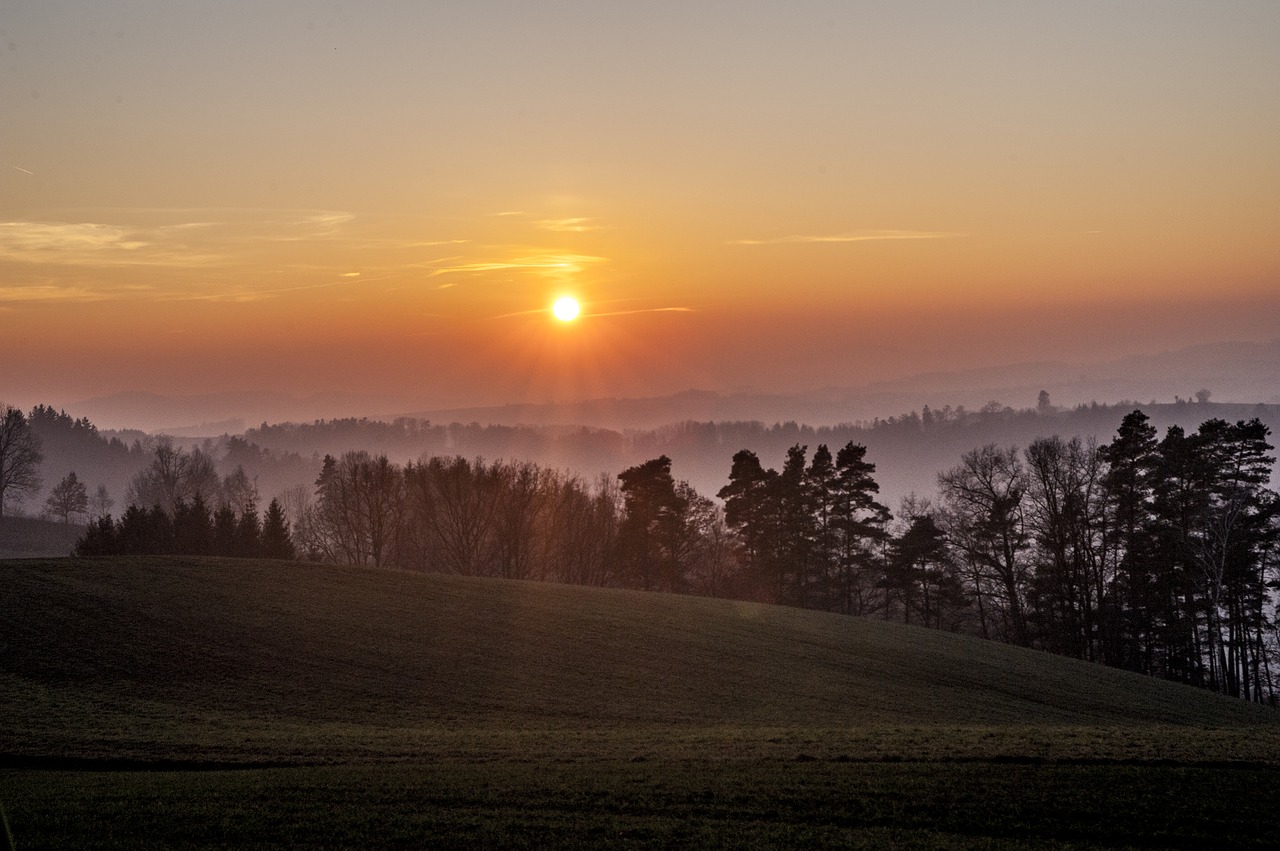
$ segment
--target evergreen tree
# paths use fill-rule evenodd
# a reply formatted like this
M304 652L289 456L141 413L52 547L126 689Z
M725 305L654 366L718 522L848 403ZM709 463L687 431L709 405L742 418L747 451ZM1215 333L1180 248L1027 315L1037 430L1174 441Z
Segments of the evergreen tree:
M257 509L253 502L249 502L245 506L236 526L233 550L233 555L244 558L258 557L261 553L261 523Z
M77 557L89 557L119 555L121 551L121 546L117 534L116 525L109 515L104 514L91 521L84 535L77 542L72 553Z
M1203 625L1208 615L1195 583L1195 540L1208 507L1211 466L1202 450L1201 440L1178 426L1170 426L1158 445L1152 484L1151 516L1141 534L1152 539L1151 557L1138 600L1140 606L1126 621L1134 630L1127 637L1138 652L1136 671L1202 686L1212 683L1204 648L1206 637Z
M180 501L175 508L173 522L174 526L175 552L182 555L206 555L212 553L213 543L213 518L201 494L197 493L191 502Z
M772 498L777 506L779 550L776 557L774 579L778 601L803 607L810 604L813 593L813 553L816 531L811 504L811 496L805 467L807 446L796 444L789 449L782 471L772 482Z
M618 477L623 500L623 513L618 539L620 559L624 567L624 573L635 587L647 590L679 590L683 580L682 567L679 563L679 542L684 532L686 503L678 493L670 471L671 459L664 455L623 471Z
M1125 416L1112 442L1099 451L1108 468L1102 481L1108 505L1110 538L1109 546L1114 564L1116 592L1108 597L1100 612L1103 658L1108 664L1150 673L1155 626L1153 612L1164 604L1156 588L1157 543L1154 522L1155 485L1161 457L1157 447L1156 430L1143 412L1136 410Z
M234 510L224 502L214 514L213 519L213 534L211 551L213 555L226 557L235 556L237 552L237 533L238 525Z
M887 588L897 592L900 598L904 622L910 623L914 611L917 623L934 628L954 627L956 623L954 615L964 609L968 602L962 583L951 560L945 536L930 514L924 514L913 518L901 535L891 541L883 582Z
M295 559L295 548L290 536L289 525L279 501L273 498L269 504L263 523L260 552L263 557L278 559Z
M736 531L742 543L743 565L748 575L759 584L773 573L773 566L778 548L778 517L777 506L772 497L777 471L763 469L756 453L743 449L733 455L728 484L721 488L717 495L725 503L725 522Z
M1191 538L1192 583L1203 599L1205 647L1211 684L1223 693L1247 699L1259 699L1262 674L1262 632L1265 628L1266 582L1266 560L1276 541L1275 516L1276 494L1267 487L1275 458L1270 456L1269 429L1257 419L1232 425L1218 418L1204 421L1195 435L1199 456L1205 467L1203 513Z
M831 512L831 524L836 535L837 575L835 609L847 614L869 614L874 606L869 593L876 583L879 545L885 540L890 514L887 508L877 500L880 485L874 480L875 465L865 460L866 447L851 441L837 453L835 464L836 471Z
M838 605L837 581L838 577L838 533L835 521L838 477L833 457L826 444L819 444L805 473L806 484L812 523L811 555L813 570L813 589L811 604L827 609Z

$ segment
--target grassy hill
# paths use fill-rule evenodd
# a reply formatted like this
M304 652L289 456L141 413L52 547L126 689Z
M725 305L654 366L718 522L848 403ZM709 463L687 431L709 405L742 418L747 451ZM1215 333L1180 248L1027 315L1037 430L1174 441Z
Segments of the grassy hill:
M1277 713L1193 689L1045 654L904 625L770 606L668 595L291 563L161 558L154 559L25 561L0 566L4 652L0 659L0 700L18 722L0 732L0 749L11 753L168 755L211 751L274 759L405 756L404 742L388 743L386 731L598 728L643 725L852 728L872 726L1113 725L1276 726Z
M0 559L39 557L58 557L70 555L77 541L85 534L86 527L78 524L65 524L58 522L33 518L5 516L0 518Z
M57 845L119 829L121 848L149 835L158 845L271 843L362 844L396 824L401 845L422 840L529 845L587 842L583 830L635 828L642 844L713 844L700 831L719 825L743 843L907 842L1002 837L1015 845L1061 832L1089 842L1105 836L1090 789L1117 787L1115 828L1134 835L1153 819L1171 819L1179 804L1151 805L1176 781L1203 798L1193 836L1268 836L1266 823L1236 824L1242 799L1280 792L1280 713L1207 693L1050 655L897 624L785 608L665 595L277 562L161 558L0 562L0 798L24 836ZM233 831L224 813L205 812L211 796L242 818ZM149 815L119 809L120 794L147 801ZM1010 806L1027 825L989 827ZM337 799L353 801L351 811L312 810ZM1148 808L1142 819L1122 825L1129 805ZM173 771L256 766L252 772ZM314 833L313 816L337 833Z

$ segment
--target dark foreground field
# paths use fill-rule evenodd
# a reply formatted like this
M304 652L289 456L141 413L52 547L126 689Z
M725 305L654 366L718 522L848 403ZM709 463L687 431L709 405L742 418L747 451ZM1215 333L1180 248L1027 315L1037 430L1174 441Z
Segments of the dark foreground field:
M14 847L557 846L1280 847L1274 801L1280 800L1280 719L1275 712L1176 686L1041 654L902 626L778 608L678 597L282 563L161 559L0 562L0 804Z

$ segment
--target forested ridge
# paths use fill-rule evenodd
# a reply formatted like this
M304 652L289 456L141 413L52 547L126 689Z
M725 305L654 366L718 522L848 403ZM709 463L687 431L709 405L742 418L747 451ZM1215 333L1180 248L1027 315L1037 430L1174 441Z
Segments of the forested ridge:
M1122 417L1138 406L1161 431L1173 424L1192 430L1204 419L1260 419L1274 431L1280 427L1280 406L1178 400L1173 403L1059 406L1045 404L1020 410L993 402L978 409L944 406L869 421L817 427L794 422L728 421L684 421L653 429L615 430L574 426L523 426L432 422L406 416L387 421L357 418L260 425L241 434L179 439L135 431L100 431L87 420L38 404L26 418L43 454L36 488L15 500L6 492L5 512L41 513L49 493L68 473L75 472L92 497L101 495L123 511L130 480L149 463L158 444L166 442L190 452L197 449L214 462L220 477L242 470L259 491L262 504L299 486L311 492L323 456L361 449L402 464L438 456L520 460L596 478L665 454L673 460L673 471L704 494L713 494L722 486L731 455L739 449L750 449L763 458L782 458L792 445L840 447L849 442L862 444L876 464L881 494L892 504L912 492L927 494L936 490L936 472L953 464L964 451L987 443L1025 445L1043 434L1075 435L1106 442ZM89 513L72 516L74 522L98 515L98 504Z

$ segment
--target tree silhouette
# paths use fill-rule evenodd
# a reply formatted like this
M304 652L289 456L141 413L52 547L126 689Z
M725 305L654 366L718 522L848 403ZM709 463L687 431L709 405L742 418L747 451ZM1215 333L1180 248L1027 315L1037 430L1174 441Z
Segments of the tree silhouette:
M289 527L283 508L277 499L272 499L263 519L259 551L262 557L280 559L292 559L296 556L295 548L290 536Z
M670 470L672 460L664 455L623 471L618 477L623 500L623 514L619 529L619 556L625 573L637 587L647 590L676 590L683 581L680 559L680 542L685 534L687 501L679 494Z
M41 483L39 468L42 458L39 438L35 435L22 411L10 405L0 405L0 517L2 517L7 503L20 501L27 495L38 491Z
M72 515L85 514L88 510L88 495L84 484L80 482L75 472L70 472L54 487L46 501L46 507L50 514L61 518L64 524L69 524Z

